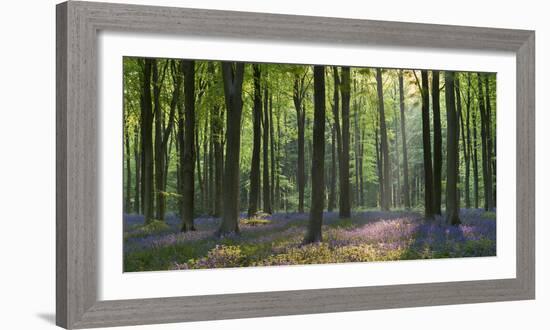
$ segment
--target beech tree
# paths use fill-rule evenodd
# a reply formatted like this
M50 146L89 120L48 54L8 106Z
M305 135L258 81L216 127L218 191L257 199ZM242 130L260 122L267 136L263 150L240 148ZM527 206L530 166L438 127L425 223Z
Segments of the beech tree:
M224 179L223 192L223 207L222 222L217 234L221 236L231 233L239 233L239 228L238 224L240 204L239 201L240 191L239 186L240 134L242 110L242 88L244 73L244 63L240 62L222 62L222 71L227 115L226 130L226 143Z
M324 66L314 66L314 116L313 139L313 151L311 172L312 182L311 204L308 227L304 242L309 243L318 242L322 240L322 233L321 231L323 218L324 200L324 164L325 142L325 70Z

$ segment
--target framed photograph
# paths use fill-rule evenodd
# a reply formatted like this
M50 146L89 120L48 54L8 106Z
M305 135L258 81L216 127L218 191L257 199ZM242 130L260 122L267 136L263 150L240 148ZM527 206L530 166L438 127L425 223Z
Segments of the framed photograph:
M70 1L57 5L57 226L56 320L59 327L76 328L131 325L531 299L535 296L535 140L535 31L253 13Z

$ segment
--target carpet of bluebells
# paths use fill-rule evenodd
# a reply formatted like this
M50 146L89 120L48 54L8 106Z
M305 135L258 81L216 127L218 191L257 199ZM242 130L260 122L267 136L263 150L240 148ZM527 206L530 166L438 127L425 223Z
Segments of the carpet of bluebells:
M350 219L340 219L336 212L325 212L323 223L323 242L304 246L302 242L307 225L308 215L296 213L279 213L272 215L261 215L248 220L243 213L240 222L240 234L217 239L215 234L220 222L220 218L200 217L195 219L196 231L180 233L180 219L170 214L164 222L156 221L144 226L143 216L124 215L124 268L125 272L160 270L310 264L356 262L487 256L496 256L496 230L495 213L476 209L461 210L461 226L447 225L442 217L427 221L417 212L385 212L373 211L355 212Z

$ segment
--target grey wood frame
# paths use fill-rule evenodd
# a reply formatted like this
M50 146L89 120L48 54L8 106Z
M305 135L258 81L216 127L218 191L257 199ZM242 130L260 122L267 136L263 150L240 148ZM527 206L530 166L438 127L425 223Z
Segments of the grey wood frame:
M314 17L129 5L71 1L59 4L56 9L57 58L56 179L56 323L64 328L81 328L284 315L437 305L532 299L535 295L535 35L533 31ZM172 33L185 35L274 40L305 43L322 42L363 45L368 44L425 47L455 50L491 50L516 52L517 62L517 277L512 279L308 290L108 301L98 301L97 258L98 197L100 193L97 174L98 137L97 88L97 34L99 30L156 33Z

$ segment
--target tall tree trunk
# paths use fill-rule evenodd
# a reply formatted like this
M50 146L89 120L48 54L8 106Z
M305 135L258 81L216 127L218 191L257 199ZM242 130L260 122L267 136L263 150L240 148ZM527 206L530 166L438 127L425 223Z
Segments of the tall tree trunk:
M304 242L307 243L320 242L322 239L322 226L324 203L324 168L325 138L324 134L325 128L325 71L323 66L314 66L314 116L313 139L312 174L311 173L312 181L311 206L308 227Z
M155 135L154 142L154 163L155 185L156 209L155 216L157 220L164 221L165 207L165 195L163 189L164 184L165 154L162 147L163 143L163 138L164 114L160 104L161 91L165 75L169 62L166 60L161 72L159 72L158 64L159 60L153 60L153 99L154 109L155 127L154 131Z
M244 63L240 62L222 62L224 90L227 112L226 135L225 141L226 147L224 167L223 196L223 209L222 222L218 231L218 235L223 236L230 233L239 233L238 223L239 217L240 185L239 172L241 123L242 109L242 87L244 72Z
M205 121L203 129L203 152L202 156L203 162L203 189L202 199L203 203L202 206L202 210L203 214L208 213L208 195L209 193L208 189L209 185L209 180L208 173L209 173L207 157L208 155L208 146L209 142L208 135L208 112L206 112L205 117Z
M268 102L269 98L269 94L267 85L267 81L264 87L264 98L263 121L263 211L268 214L272 214L271 202L271 198L270 177L269 170L270 166L269 161L269 138L270 134L269 113L269 106Z
M303 213L304 211L304 202L305 180L305 107L303 103L303 100L305 96L305 75L301 77L296 73L294 77L293 99L296 111L297 124L298 130L298 157L297 172L296 176L299 196L298 212Z
M153 115L151 91L151 76L154 59L144 59L144 78L142 83L141 106L142 139L142 185L142 199L143 211L145 219L145 223L150 223L153 219L154 206L153 183L153 161L153 140L152 136L153 130Z
M484 191L484 206L485 210L490 210L492 205L492 196L491 192L492 184L492 179L490 175L490 151L488 147L488 133L487 116L485 108L485 102L482 85L482 77L480 73L478 73L478 103L481 120L481 131L482 153L482 167L483 171Z
M134 142L134 156L135 172L134 195L135 200L134 203L134 211L136 214L140 214L141 210L141 164L140 149L139 130L137 127L135 131Z
M395 193L395 198L394 198L396 206L402 205L402 192L400 176L401 169L400 168L400 164L398 135L399 129L398 119L396 107L393 107L394 116L393 120L394 126L394 135L395 133L394 141L394 145L396 165L396 169L395 173L397 180L396 192Z
M461 134L463 149L463 155L465 168L464 179L464 195L465 207L469 208L471 203L470 200L470 191L469 186L470 158L468 145L467 138L469 126L464 122L469 120L469 99L466 100L466 118L465 120L462 111L462 106L460 88L460 83L459 78L457 73L455 76L455 83L456 105L457 109L458 117L460 121Z
M479 208L479 177L478 170L479 172L478 165L478 155L477 120L477 116L475 110L472 113L472 117L473 123L472 121L473 131L473 144L472 148L473 154L473 180L474 188L473 186L474 192L474 206L476 209Z
M434 212L434 192L433 177L431 153L430 128L429 101L429 90L428 73L425 69L421 71L422 81L422 86L421 90L422 94L422 129L423 151L424 173L424 198L425 218L433 218Z
M333 98L333 106L332 110L334 119L335 132L336 136L336 145L338 164L338 171L339 191L339 211L343 209L344 202L342 196L342 182L344 181L342 169L345 165L343 165L342 136L342 131L340 121L340 79L338 69L335 65L333 68L333 79L334 83Z
M411 206L409 190L408 164L407 145L406 139L405 110L404 94L403 75L403 71L399 69L398 81L399 79L399 100L400 106L401 128L402 145L403 155L403 173L404 177L403 186L403 191L404 203L406 208L410 208Z
M339 214L340 218L351 218L351 200L350 195L351 191L350 184L349 164L350 146L350 98L351 90L350 67L341 67L341 81L340 90L342 102L342 148L340 174L340 205Z
M379 206L382 207L382 201L384 197L384 176L382 162L382 155L381 157L379 138L378 128L374 129L375 142L375 146L376 160L378 176L379 199ZM379 125L378 122L377 125Z
M189 230L195 230L194 223L194 200L195 168L194 170L196 153L195 146L195 86L195 61L182 61L184 76L184 109L185 113L184 132L184 139L186 142L183 146L183 161L180 165L182 168L183 202L182 223L181 231L185 232Z
M378 103L380 131L380 141L381 157L383 173L383 196L381 206L382 210L387 211L390 209L391 196L390 179L390 164L388 146L388 142L384 109L384 104L382 80L382 72L380 68L376 68L377 74L376 79L377 83Z
M214 131L213 137L214 141L214 160L215 164L214 177L215 186L214 199L214 216L219 217L222 213L222 200L223 178L223 148L222 144L223 128L223 113L222 109L219 105L215 105L214 113L216 113L215 120L213 123Z
M328 203L328 211L333 211L336 205L336 174L337 176L336 169L336 130L335 126L337 125L333 123L331 131L331 156L330 179L330 185Z
M183 166L185 163L184 151L185 149L185 116L184 111L185 93L184 97L179 100L177 104L178 119L177 120L177 148L178 152L177 171L177 191L179 196L178 201L178 212L183 224L184 215L186 208L184 201ZM182 61L179 61L179 66L181 75L183 75L183 67L184 65Z
M277 123L277 139L276 166L277 172L275 180L276 180L276 188L275 186L276 196L275 200L276 204L276 208L279 209L281 208L281 194L280 179L280 175L279 175L282 170L280 166L281 154L281 140L282 134L280 120L280 111L277 111L277 117L276 115ZM279 100L279 95L278 98Z
M491 98L489 84L489 75L485 74L485 79L486 117L486 127L487 145L488 177L490 181L488 186L490 190L488 196L489 199L488 206L489 209L493 209L496 203L496 190L493 186L494 178L494 174L496 174L496 164L494 163L493 150L492 116Z
M271 170L270 175L271 179L270 190L270 198L272 211L276 211L275 190L275 181L276 169L275 150L274 134L273 111L273 94L269 94L269 125L270 151Z
M458 175L459 155L458 142L459 140L458 117L455 105L455 92L454 88L455 78L455 73L451 71L447 71L445 74L445 94L447 121L447 160L446 158L447 170L446 199L446 206L447 220L453 225L460 225L459 212L458 189Z
M262 102L261 99L261 88L260 84L261 74L260 68L258 64L254 64L253 67L254 92L253 115L253 141L252 160L250 174L250 189L249 198L248 217L254 216L258 210L258 197L260 186L260 165L261 121Z
M354 105L354 138L355 160L355 180L356 202L357 206L362 205L362 181L361 174L362 160L361 131L359 125L359 115L358 104L355 100ZM354 87L354 93L357 91Z
M125 192L124 213L131 213L131 187L132 179L131 162L131 158L130 139L127 125L124 129L124 141L125 149L126 171L126 188Z
M214 215L215 205L214 197L215 191L215 176L214 171L215 173L214 160L214 124L213 126L215 112L213 107L210 114L210 132L208 160L209 178L208 197L208 201L209 215Z
M468 80L467 87L466 115L466 141L468 153L468 157L466 167L465 175L466 175L465 181L466 197L465 195L466 201L466 208L471 208L470 183L471 163L472 157L471 134L470 126L471 108L471 76L469 72L467 75Z
M200 126L200 121L197 121L194 128L194 145L195 143L194 159L196 163L196 169L197 181L200 193L197 198L197 202L199 203L201 213L204 209L204 184L201 165L201 151L199 138Z
M432 71L432 99L434 140L433 169L434 199L433 197L434 205L434 213L439 215L441 214L442 176L441 174L442 170L442 136L441 129L440 106L440 80L439 71Z

